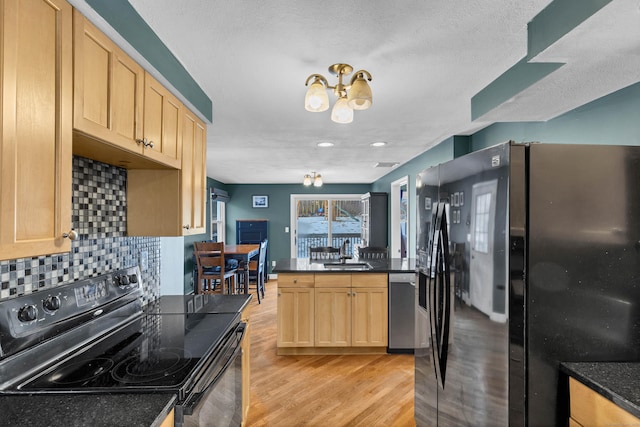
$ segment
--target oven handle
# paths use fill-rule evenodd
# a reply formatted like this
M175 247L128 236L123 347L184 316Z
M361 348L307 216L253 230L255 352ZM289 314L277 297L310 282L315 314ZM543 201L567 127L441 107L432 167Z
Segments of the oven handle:
M233 350L232 355L228 358L223 367L216 375L214 379L199 393L194 393L186 399L182 405L184 415L191 415L195 406L199 403L200 398L208 393L209 389L216 384L229 367L241 353L242 349L241 343L244 338L247 324L241 321L235 331L236 336L239 335L238 344Z

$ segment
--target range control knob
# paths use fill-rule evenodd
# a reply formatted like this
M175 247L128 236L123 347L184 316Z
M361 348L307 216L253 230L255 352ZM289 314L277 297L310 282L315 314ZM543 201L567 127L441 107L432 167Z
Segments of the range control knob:
M18 313L18 319L23 322L29 322L37 319L38 311L36 306L34 305L28 305L21 308Z
M130 283L134 284L138 283L138 278L136 274L131 274L129 277L129 279Z
M60 296L49 296L48 298L43 301L43 305L44 309L50 312L56 311L56 310L60 309L61 305L61 301L59 297Z
M129 276L125 275L122 275L118 277L117 281L120 286L128 286L130 283Z

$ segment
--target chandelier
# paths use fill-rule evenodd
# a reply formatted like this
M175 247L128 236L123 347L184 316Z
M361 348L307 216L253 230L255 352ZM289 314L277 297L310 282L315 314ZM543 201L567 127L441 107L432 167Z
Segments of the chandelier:
M316 187L321 187L323 184L322 177L320 174L316 174L316 172L312 172L312 176L311 174L307 174L304 176L303 183L304 186L309 186L312 184Z
M329 99L327 93L327 89L332 89L337 98L338 98L332 110L331 119L337 123L351 123L353 120L353 110L364 110L369 108L372 104L372 92L367 82L372 80L370 73L365 70L356 71L352 77L349 85L343 85L343 77L352 73L353 67L347 64L340 63L332 65L328 68L329 72L337 76L339 82L334 86L330 86L326 78L319 74L313 74L308 77L304 86L309 86L305 98L305 110L313 112L319 112L326 111L329 107ZM313 79L311 85L308 83Z

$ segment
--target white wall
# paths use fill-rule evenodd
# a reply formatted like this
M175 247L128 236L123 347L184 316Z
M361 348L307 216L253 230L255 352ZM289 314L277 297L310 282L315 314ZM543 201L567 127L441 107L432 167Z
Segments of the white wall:
M180 295L184 294L184 237L160 237L161 256L160 277L160 295Z

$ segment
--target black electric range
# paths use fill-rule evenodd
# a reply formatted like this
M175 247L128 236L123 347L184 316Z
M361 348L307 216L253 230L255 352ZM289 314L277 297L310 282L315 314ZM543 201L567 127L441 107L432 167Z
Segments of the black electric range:
M0 305L0 394L163 392L177 394L176 412L180 417L188 415L239 354L245 329L238 311L210 312L164 312L142 307L141 300L142 291L140 272L136 267L4 301ZM176 425L182 425L180 420L176 420Z
M153 314L188 313L209 313L213 314L222 313L240 313L252 299L252 295L243 295L197 294L195 295L165 295L156 300L145 307L145 313Z

